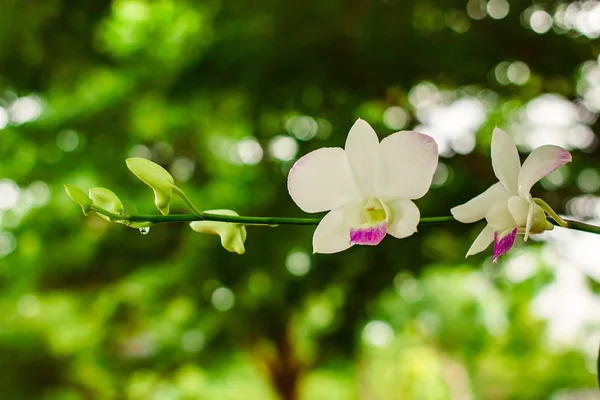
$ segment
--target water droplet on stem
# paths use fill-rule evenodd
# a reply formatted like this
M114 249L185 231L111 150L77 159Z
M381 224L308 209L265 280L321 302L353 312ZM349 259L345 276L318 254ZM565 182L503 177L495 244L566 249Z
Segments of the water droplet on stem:
M139 230L142 235L147 235L149 233L150 229L150 227L140 227Z

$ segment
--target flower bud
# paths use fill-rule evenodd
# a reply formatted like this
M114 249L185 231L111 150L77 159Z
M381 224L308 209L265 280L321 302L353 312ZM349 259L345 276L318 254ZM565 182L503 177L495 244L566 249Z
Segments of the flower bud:
M245 226L237 223L222 222L216 221L195 221L190 224L190 226L193 230L200 233L217 234L220 236L222 245L226 250L240 254L244 254L245 251L244 242L246 238L246 231ZM237 212L230 210L208 210L206 213L223 215L238 216Z
M118 197L114 193L108 189L100 187L96 187L89 190L89 196L93 202L93 204L101 208L114 214L122 214L124 209L122 203ZM99 213L98 215L103 218L109 221L114 221L114 219L107 216Z
M168 215L170 204L175 186L173 177L161 166L149 160L142 158L128 158L126 161L127 166L139 179L152 188L155 195L155 204L158 210L164 215Z
M64 186L67 193L72 200L81 206L83 214L87 216L91 208L93 201L87 196L85 194L82 190L75 186L66 184Z

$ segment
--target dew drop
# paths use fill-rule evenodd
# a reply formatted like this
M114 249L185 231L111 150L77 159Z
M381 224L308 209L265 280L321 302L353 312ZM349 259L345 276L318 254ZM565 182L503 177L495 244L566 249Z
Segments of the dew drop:
M150 227L140 227L139 230L142 235L147 235L149 233L150 229Z

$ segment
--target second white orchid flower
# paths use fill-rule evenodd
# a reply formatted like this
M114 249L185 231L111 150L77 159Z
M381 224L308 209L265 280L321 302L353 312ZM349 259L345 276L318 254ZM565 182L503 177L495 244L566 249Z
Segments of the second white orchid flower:
M455 219L464 223L471 223L485 218L488 223L467 252L467 256L482 252L494 241L493 261L508 251L513 245L517 234L524 234L525 241L530 234L535 234L553 229L553 225L546 219L545 210L557 216L542 200L532 198L530 191L535 183L571 160L570 153L558 146L548 145L537 148L528 157L521 166L518 151L511 137L503 130L496 128L492 135L491 154L493 170L499 181L484 192L466 203L450 210Z
M352 127L347 138L345 148L322 148L305 155L295 163L288 176L288 190L293 200L303 211L311 213L329 211L316 228L313 238L313 249L315 253L333 253L345 250L355 244L378 245L388 233L397 238L410 237L416 230L420 216L419 208L410 200L421 198L428 190L438 163L438 150L436 142L429 136L417 132L407 131L397 132L383 139L380 143L376 133L368 123L360 119Z

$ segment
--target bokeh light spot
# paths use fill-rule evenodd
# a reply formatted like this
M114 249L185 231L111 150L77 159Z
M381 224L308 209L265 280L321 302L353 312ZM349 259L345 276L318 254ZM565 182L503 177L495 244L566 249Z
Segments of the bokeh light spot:
M531 13L531 15L529 19L529 23L532 30L537 33L540 34L546 33L552 26L553 20L550 14L543 10L537 9Z
M583 192L588 193L594 193L600 189L600 176L596 170L589 168L582 170L577 179L577 185Z
M300 140L307 141L313 138L317 135L318 128L318 124L312 117L306 116L292 116L287 120L286 125L286 129Z
M383 347L391 343L394 337L394 332L391 326L386 322L378 320L374 320L366 324L362 332L362 338L364 342L370 345L377 347Z
M177 157L173 162L171 166L170 171L175 179L184 182L189 180L193 175L195 170L195 166L194 162L190 159L186 157Z
M444 162L439 162L435 172L432 179L432 187L439 187L445 185L450 179L450 168Z
M135 145L130 149L128 153L128 157L136 157L148 159L152 159L152 153L148 147L143 145Z
M71 152L77 149L80 141L77 132L70 130L64 130L59 132L56 139L58 148L63 151L67 152Z
M0 232L0 258L4 257L13 252L17 245L17 241L14 235L10 232Z
M295 139L289 136L280 135L272 139L269 144L269 152L273 157L282 161L289 161L295 158L298 151L298 145Z
M529 80L530 76L530 71L528 66L524 63L519 61L515 61L509 65L506 71L506 75L509 81L515 84L519 85L523 85Z
M1 107L0 108L0 130L4 129L7 125L9 121L9 116L5 109Z
M232 290L225 287L221 287L216 289L213 293L211 297L211 301L216 310L225 311L230 310L234 306L235 300L235 296Z
M14 207L17 203L19 199L20 190L17 184L13 181L9 179L5 179L0 182L0 210L6 210Z
M198 329L192 329L183 333L181 337L181 345L183 349L189 352L199 352L204 347L205 341L205 337L203 333Z
M237 146L237 152L240 159L242 163L252 165L256 165L262 160L263 156L263 150L261 146L258 141L254 138L247 138L240 141Z
M466 7L467 13L470 18L474 20L480 20L486 17L487 13L486 0L469 0Z
M36 96L25 96L15 100L10 107L10 118L12 122L18 125L35 120L41 115L43 109L41 100Z
M35 295L29 294L25 294L18 299L17 306L17 310L19 314L27 318L33 318L39 313L41 306L39 299Z
M505 0L490 0L487 6L487 12L491 18L499 20L507 16L510 8L509 3Z
M409 121L409 114L401 107L394 106L387 108L383 115L383 121L386 126L390 129L397 130L403 129L407 125Z
M311 266L311 258L306 252L302 251L293 251L289 253L286 259L286 267L291 274L297 276L303 276L307 274L310 270Z
M445 19L446 25L456 33L464 33L468 31L471 25L469 19L464 11L455 9L452 9L447 11L445 15Z

